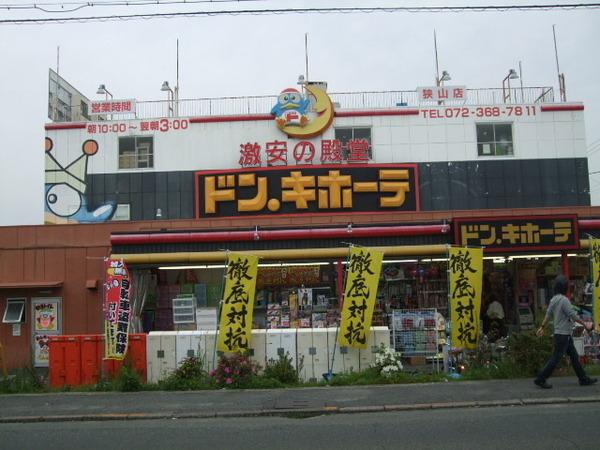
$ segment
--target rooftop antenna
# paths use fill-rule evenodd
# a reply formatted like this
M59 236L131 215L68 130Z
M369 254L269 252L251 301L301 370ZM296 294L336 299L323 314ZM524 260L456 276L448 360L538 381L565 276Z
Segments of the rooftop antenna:
M436 30L434 28L434 43L435 63L436 75L435 77L437 86L440 86L439 67L438 57L437 46Z
M519 78L520 82L521 98L521 103L525 103L524 98L523 79L522 67L522 63L519 59L518 67L519 65Z
M309 66L308 47L308 33L305 33L305 37L304 41L305 45L305 79L307 83L309 80Z
M174 91L175 103L175 116L179 118L179 110L178 112L179 106L179 39L177 39L176 52L176 83Z
M562 102L566 102L566 90L564 74L560 73L559 65L559 61L557 49L556 34L555 29L555 25L552 26L553 30L554 43L555 53L556 65L557 69L558 81L559 85L560 99Z
M57 74L55 86L55 93L53 101L53 121L56 122L57 120L58 115L57 110L57 104L59 92L59 85L60 81L59 70L60 48L60 46L57 46L57 53L56 74Z

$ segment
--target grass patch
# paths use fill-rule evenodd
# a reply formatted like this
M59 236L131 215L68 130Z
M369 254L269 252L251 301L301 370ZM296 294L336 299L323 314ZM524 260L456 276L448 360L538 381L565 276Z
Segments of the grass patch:
M404 371L395 373L389 376L384 376L379 373L378 369L373 367L359 372L354 372L343 374L336 374L329 384L333 386L373 385L378 384L403 384L424 383L446 381L446 374L440 373L429 373Z
M17 371L14 376L0 380L0 393L6 394L19 393L37 393L47 391L43 380L37 373L34 368L28 367Z

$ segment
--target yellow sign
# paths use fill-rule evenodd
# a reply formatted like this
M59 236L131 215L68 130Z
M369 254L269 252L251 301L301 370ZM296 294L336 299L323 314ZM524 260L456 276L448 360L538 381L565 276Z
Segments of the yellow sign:
M483 248L461 248L450 248L449 257L449 278L450 284L449 291L452 327L451 332L452 346L457 348L476 349L478 344L482 286L483 258Z
M365 213L389 211L418 211L418 171L416 166L411 164L372 164L368 166L341 166L327 165L311 167L256 168L249 170L214 172L196 172L197 200L197 209L198 217L230 217L244 215L262 215L310 213L353 212Z
M258 264L258 257L238 254L229 254L221 312L218 342L218 350L224 352L238 352L247 350L250 344Z
M341 322L338 340L340 346L347 346L363 349L367 348L367 338L371 325L373 312L376 299L383 257L383 253L360 247L352 247L347 268L343 309L341 315Z
M593 298L593 316L595 331L600 332L600 239L590 239L590 253L592 268Z

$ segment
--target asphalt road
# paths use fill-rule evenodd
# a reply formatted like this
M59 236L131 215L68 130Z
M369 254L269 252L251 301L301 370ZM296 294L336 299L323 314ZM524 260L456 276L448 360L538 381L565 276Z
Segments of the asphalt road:
M427 410L360 414L344 414L298 418L265 417L251 418L177 419L96 422L12 423L0 424L0 448L4 450L125 449L223 449L232 450L273 449L284 450L289 449L332 450L421 448L460 449L599 449L598 403L580 403L479 408Z

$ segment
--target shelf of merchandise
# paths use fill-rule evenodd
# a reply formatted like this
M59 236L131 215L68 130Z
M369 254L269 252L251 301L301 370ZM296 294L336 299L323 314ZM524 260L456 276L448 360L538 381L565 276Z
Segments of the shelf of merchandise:
M406 278L402 279L386 280L382 287L385 299L389 302L392 297L396 297L400 305L409 308L417 309L430 308L435 308L443 314L447 313L448 297L447 280L443 278L429 279L420 280L415 278Z
M274 328L302 328L335 326L337 314L337 297L326 297L324 303L303 304L299 304L299 300L290 301L288 295L295 289L291 288L279 289L278 294L272 293L267 289L261 289L261 294L256 296L260 299L260 303L254 305L254 326L260 328L265 328L269 329ZM328 285L313 286L313 289L319 289L330 288L329 284Z
M439 362L440 334L437 324L435 308L427 308L423 309L405 309L393 310L391 316L391 343L395 350L412 365L420 365L425 364L429 361ZM439 371L439 363L436 369Z
M600 362L600 335L594 331L590 333L584 333L583 338L583 356L590 362Z

